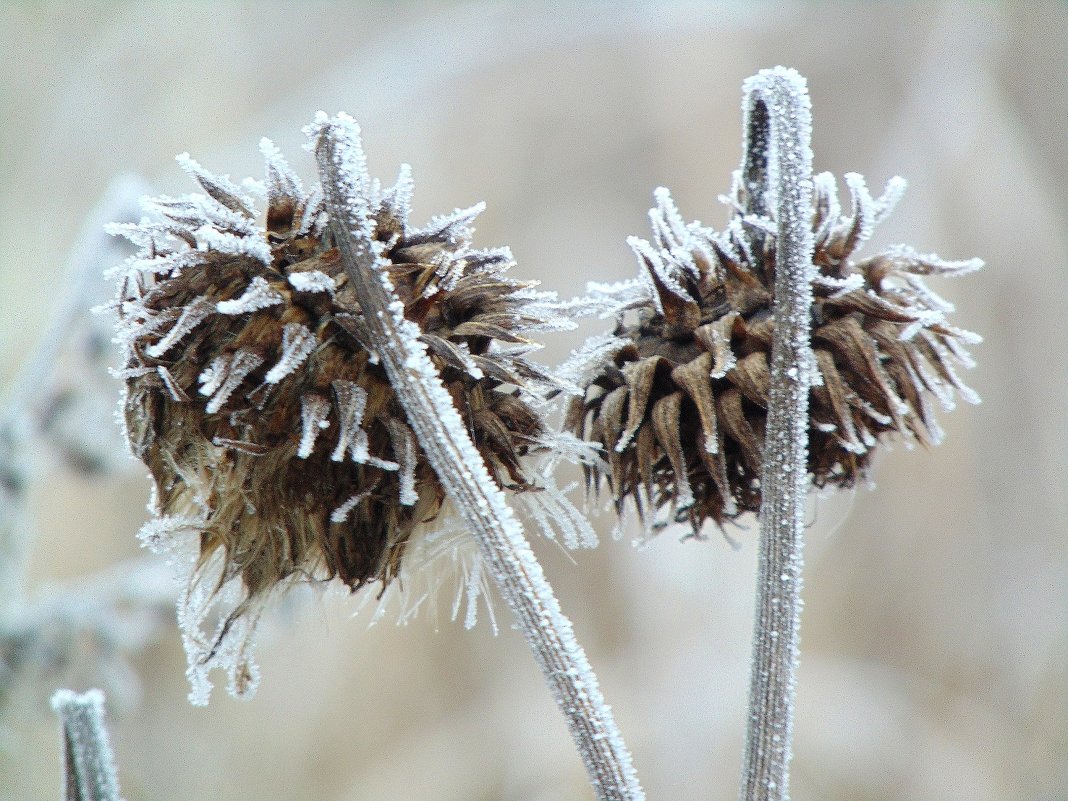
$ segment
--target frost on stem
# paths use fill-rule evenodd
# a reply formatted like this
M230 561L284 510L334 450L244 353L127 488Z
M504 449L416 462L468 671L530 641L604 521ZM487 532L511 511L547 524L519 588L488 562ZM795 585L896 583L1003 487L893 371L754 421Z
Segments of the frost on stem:
M386 372L397 390L411 426L426 452L429 461L477 541L484 561L529 642L582 755L591 782L599 798L638 801L644 797L630 759L582 649L575 640L571 624L563 614L497 482L493 481L416 327L406 315L379 247L367 237L372 214L360 190L368 184L357 126L343 114L331 119L321 113L307 132L313 143L343 264L366 314L368 333L378 347ZM449 230L453 222L437 221L435 230Z
M148 546L170 553L185 578L180 610L195 703L207 702L211 668L224 668L234 693L249 694L258 681L251 657L256 620L270 595L293 581L338 578L354 591L372 583L383 591L397 579L419 572L418 556L454 552L457 548L424 547L420 540L434 531L451 531L449 496L408 424L402 402L368 335L372 329L343 266L320 186L307 191L272 142L261 141L267 179L240 185L212 173L184 154L177 160L205 193L149 199L143 222L111 229L140 248L137 255L112 272L118 283L116 340L123 346L123 416L132 450L148 467L155 482L154 518L141 533ZM491 484L522 495L545 496L554 510L571 508L535 462L552 453L558 436L542 422L546 396L575 389L530 359L533 332L571 326L566 306L531 282L509 277L514 262L507 248L475 248L472 225L483 204L437 217L421 228L408 222L413 183L406 165L390 188L369 177L359 141L352 142L346 188L362 243L371 250L396 298L389 310L401 332L419 347L409 369L441 375L449 402L464 413L457 423L475 444L465 460L488 464ZM553 515L552 526L570 543L590 544L593 535L574 511Z
M90 690L81 695L69 690L59 690L52 697L51 706L61 720L64 745L65 801L121 801L114 757L107 732L104 714L104 695L98 690Z

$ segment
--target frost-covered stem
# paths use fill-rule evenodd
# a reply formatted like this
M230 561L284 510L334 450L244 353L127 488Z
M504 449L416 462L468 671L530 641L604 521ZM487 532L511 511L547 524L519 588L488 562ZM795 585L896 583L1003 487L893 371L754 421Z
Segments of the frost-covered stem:
M751 214L771 214L777 223L774 313L775 325L770 373L771 379L761 489L759 560L747 736L740 791L742 801L785 801L788 796L801 604L803 515L807 481L808 407L813 365L810 343L811 276L813 249L811 225L812 202L811 108L804 79L794 71L778 67L749 78L744 85L745 147L742 179Z
M104 694L98 690L90 690L82 695L66 689L55 692L50 703L61 720L64 743L65 801L121 801L114 759L107 732L104 713Z
M490 475L445 387L418 339L418 330L405 316L372 241L366 204L360 202L358 187L362 165L355 142L356 128L349 118L340 115L332 119L317 118L315 152L335 240L383 366L428 459L477 540L482 555L525 636L575 739L598 800L637 801L644 798L628 752L582 648L576 641L570 621L564 615L510 507Z

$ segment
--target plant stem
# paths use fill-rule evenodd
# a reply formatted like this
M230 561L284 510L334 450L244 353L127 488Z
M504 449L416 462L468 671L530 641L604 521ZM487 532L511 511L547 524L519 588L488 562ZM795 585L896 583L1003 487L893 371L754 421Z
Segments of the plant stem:
M368 235L366 213L353 193L352 163L358 149L357 130L351 120L341 116L317 120L315 151L332 227L346 273L353 286L381 362L430 463L478 541L480 551L525 636L563 713L599 800L638 801L644 797L627 750L581 646L576 642L570 621L564 615L501 490L494 484L454 405L417 336L419 331L407 320Z
M63 731L65 760L65 801L119 801L120 795L113 755L106 728L104 713L104 696L100 690L90 690L81 695L69 690L59 690L53 695L51 704L61 721Z
M771 381L761 485L759 560L747 737L740 792L741 801L786 801L788 794L801 605L804 504L807 487L808 406L814 363L810 347L813 240L811 228L812 200L811 108L804 79L794 71L778 67L749 78L744 85L745 149L742 177L750 213L771 216L777 224L774 313L775 325L770 373Z

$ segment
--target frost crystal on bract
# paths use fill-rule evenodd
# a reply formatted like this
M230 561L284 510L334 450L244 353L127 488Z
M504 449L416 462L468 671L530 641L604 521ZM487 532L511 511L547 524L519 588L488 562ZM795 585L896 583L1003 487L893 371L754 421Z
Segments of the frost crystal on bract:
M772 310L776 249L775 220L748 213L739 175L731 197L722 199L736 211L723 233L683 220L666 189L657 189L651 217L653 240L629 239L639 263L641 283L590 287L588 302L603 316L617 315L616 331L576 353L560 372L586 392L571 402L564 429L601 446L604 461L586 467L591 491L604 479L620 512L629 499L655 529L673 521L689 523L695 536L709 518L720 524L758 508L774 322ZM960 379L955 368L973 364L964 347L980 338L947 322L952 307L924 285L923 275L962 275L982 267L979 260L950 262L900 246L858 262L851 257L903 195L905 181L893 178L880 198L872 198L861 175L846 174L852 213L843 216L834 177L825 173L814 177L813 350L816 370L810 397L809 470L815 486L851 486L866 472L879 439L895 433L926 445L939 442L942 433L931 410L930 396L951 409L955 393L971 403L979 399Z
M211 668L227 669L232 690L241 694L255 688L250 639L262 606L272 591L296 579L339 579L353 590L377 582L383 590L396 578L415 574L406 555L441 551L421 545L425 531L449 526L441 511L447 495L430 466L380 363L331 234L320 189L305 190L276 148L264 139L266 212L263 224L242 187L210 173L184 154L178 161L207 194L148 200L149 217L139 225L113 228L142 248L140 254L115 272L119 279L118 340L124 347L125 421L133 451L148 467L155 481L154 518L141 535L155 549L174 550L184 541L187 584L179 607L196 703L207 701ZM549 532L561 531L567 543L589 544L592 536L550 481L524 464L528 456L549 450L558 435L546 430L541 415L545 396L577 389L526 358L536 346L525 334L570 325L569 312L554 296L506 276L514 262L508 249L474 249L471 225L483 205L435 218L424 228L410 227L411 170L402 167L396 186L384 189L368 176L358 138L353 146L359 162L349 193L366 211L360 229L399 299L396 310L428 353L427 368L438 373L493 479L501 487L545 499L537 505ZM469 588L481 589L480 571L468 564ZM203 630L217 606L222 618L213 634Z

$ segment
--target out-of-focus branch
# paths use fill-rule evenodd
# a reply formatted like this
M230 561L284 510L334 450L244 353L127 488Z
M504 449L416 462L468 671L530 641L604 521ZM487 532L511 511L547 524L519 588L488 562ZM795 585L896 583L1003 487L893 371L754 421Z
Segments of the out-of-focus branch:
M90 578L42 593L39 597L18 603L10 610L0 630L0 713L12 694L22 685L36 689L84 678L106 683L112 694L136 695L138 684L124 657L158 641L173 619L175 590L170 568L151 558L140 558L124 562Z
M40 452L56 455L81 474L97 474L125 468L127 461L113 415L116 384L107 371L113 365L110 322L92 314L91 307L108 299L110 288L102 273L122 261L130 252L128 243L104 233L107 222L138 220L141 198L149 188L135 175L115 179L86 221L67 262L56 303L35 350L30 353L0 401L0 709L25 687L37 698L42 687L81 677L113 684L112 692L135 693L137 683L124 657L155 641L171 620L175 591L168 568L150 560L136 559L70 584L28 596L24 580L25 566L33 544L27 506L30 485L38 478Z
M90 308L106 298L107 285L102 279L103 271L125 258L128 246L103 232L107 222L139 219L141 198L148 186L137 176L121 176L114 180L86 221L65 268L57 303L34 351L29 355L0 401L0 622L24 595L23 576L30 543L25 504L35 464L30 446L42 439L85 473L116 463L122 454L121 440L112 422L114 388L106 372L110 365L110 325L91 316Z

